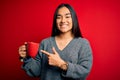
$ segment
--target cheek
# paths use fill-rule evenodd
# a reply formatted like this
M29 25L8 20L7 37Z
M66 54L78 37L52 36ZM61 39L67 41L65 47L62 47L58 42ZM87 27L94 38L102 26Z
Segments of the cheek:
M72 20L69 21L69 26L72 27L73 25Z
M56 24L59 25L60 21L61 20L56 20Z
M68 21L71 25L72 23L72 19L69 19Z

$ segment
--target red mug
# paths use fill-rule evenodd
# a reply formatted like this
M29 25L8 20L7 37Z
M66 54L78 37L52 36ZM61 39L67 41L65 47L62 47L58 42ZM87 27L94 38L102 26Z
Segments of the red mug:
M38 52L39 44L40 43L32 42L27 42L27 52L28 56L33 57L31 58L35 58Z

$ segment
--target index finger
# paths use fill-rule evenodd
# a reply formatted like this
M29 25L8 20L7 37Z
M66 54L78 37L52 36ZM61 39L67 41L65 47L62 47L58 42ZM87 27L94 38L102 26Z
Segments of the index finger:
M41 52L48 56L50 55L50 53L46 51L42 50L41 51Z

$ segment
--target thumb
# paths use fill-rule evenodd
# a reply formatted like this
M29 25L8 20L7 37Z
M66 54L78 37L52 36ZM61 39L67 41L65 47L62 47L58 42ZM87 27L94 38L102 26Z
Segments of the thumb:
M27 52L28 44L27 46L28 42L24 42L24 44Z
M53 53L58 55L58 53L54 47L52 47L52 49Z
M24 42L25 45L27 45L27 42Z

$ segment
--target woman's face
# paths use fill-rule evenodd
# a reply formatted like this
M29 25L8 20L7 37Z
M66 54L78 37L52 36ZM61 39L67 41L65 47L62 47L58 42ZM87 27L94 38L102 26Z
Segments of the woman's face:
M71 32L72 30L72 19L71 14L68 8L64 7L63 7L59 9L58 12L56 21L58 30L62 33Z

